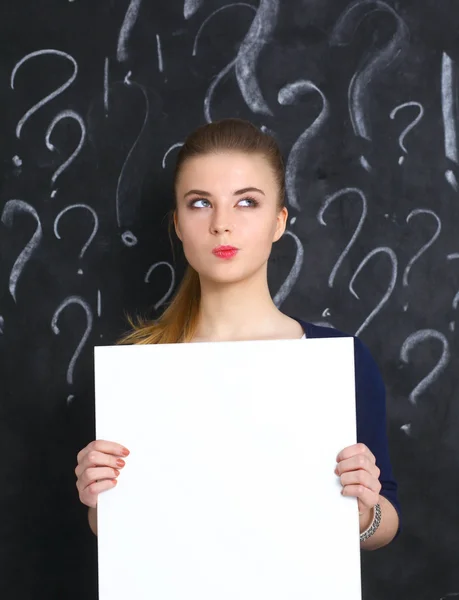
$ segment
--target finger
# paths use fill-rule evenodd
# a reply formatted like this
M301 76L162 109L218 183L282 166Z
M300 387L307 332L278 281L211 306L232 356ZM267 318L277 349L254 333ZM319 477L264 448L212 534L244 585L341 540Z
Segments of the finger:
M80 485L79 484L79 488L82 492L87 487L93 483L99 481L116 478L120 475L120 471L109 467L99 467L97 468L90 468L84 471L78 480Z
M341 475L340 479L341 483L344 487L348 485L362 485L374 492L379 493L381 489L381 485L378 479L374 477L367 472L363 470L347 472Z
M77 457L77 461L81 462L88 453L92 451L95 451L116 456L128 456L130 453L130 451L119 443L103 440L95 440L89 444L78 453Z
M338 463L335 469L335 473L339 476L346 472L357 470L363 470L369 472L373 476L379 479L380 473L380 469L372 462L368 456L361 454L345 459Z
M359 443L352 445L345 448L337 455L336 460L338 463L353 456L358 455L363 455L367 456L374 463L376 463L376 459L374 455L366 445L362 443Z
M79 476L87 469L93 467L98 467L107 466L119 469L125 467L125 461L120 457L96 451L97 450L90 450L83 458L75 470L76 475Z
M80 501L84 504L90 507L97 507L98 495L101 493L115 487L117 483L117 479L109 479L98 482L96 482L87 487L84 491L80 493Z
M371 508L377 503L379 499L379 495L371 490L362 485L348 485L343 488L341 492L343 496L347 496L354 497L358 498L361 502L366 508Z

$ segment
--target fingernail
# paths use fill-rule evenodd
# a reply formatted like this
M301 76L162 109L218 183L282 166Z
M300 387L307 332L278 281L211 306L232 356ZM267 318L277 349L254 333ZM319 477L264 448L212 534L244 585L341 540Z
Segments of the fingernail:
M117 478L120 474L120 471L118 469L114 469L115 475Z
M116 464L119 468L123 468L125 465L126 464L124 460L122 459L118 459L116 460Z
M121 453L122 453L123 456L127 456L131 453L130 452L127 448L123 448Z
M113 486L114 485L118 484L117 483L117 479L112 479Z

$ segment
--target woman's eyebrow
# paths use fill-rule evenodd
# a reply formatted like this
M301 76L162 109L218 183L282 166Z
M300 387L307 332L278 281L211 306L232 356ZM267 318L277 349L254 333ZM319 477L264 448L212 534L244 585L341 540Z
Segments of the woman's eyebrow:
M248 187L237 190L233 193L234 196L239 195L249 192L258 192L264 195L265 195L263 191L261 189L254 187ZM184 194L184 198L185 198L190 195L194 194L207 197L209 197L213 194L203 190L193 189L191 190L190 190Z

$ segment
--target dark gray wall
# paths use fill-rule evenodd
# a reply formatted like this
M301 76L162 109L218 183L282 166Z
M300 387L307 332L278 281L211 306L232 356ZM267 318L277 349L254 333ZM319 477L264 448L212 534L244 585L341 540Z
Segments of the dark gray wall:
M358 1L338 0L263 0L224 4L221 0L119 1L3 1L0 28L0 147L1 151L0 248L1 445L0 596L6 600L96 598L96 545L75 489L76 452L94 437L93 346L112 343L126 327L122 311L160 313L183 273L183 262L173 262L164 216L171 207L171 174L177 146L199 123L229 116L241 116L274 133L287 159L289 222L287 235L274 247L269 273L271 291L283 312L359 335L369 346L386 380L390 446L405 519L403 535L388 548L363 557L365 599L435 600L459 590L459 404L458 400L459 176L457 107L459 5L447 0Z

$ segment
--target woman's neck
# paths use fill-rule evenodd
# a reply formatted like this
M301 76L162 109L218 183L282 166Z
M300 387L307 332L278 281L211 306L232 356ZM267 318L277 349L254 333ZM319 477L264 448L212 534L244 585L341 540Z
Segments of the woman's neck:
M255 277L248 280L222 285L211 282L201 281L201 297L197 328L193 341L211 341L257 339L270 338L290 321L275 305L271 297L265 277L258 281Z

